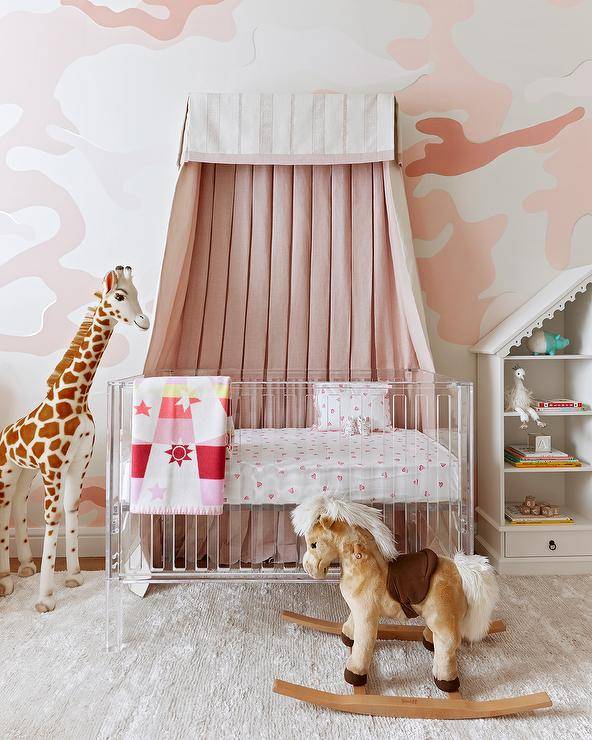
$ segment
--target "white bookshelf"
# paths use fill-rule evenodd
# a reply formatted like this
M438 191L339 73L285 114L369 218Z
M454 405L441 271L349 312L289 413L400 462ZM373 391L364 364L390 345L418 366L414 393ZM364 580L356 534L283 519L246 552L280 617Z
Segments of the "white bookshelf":
M500 573L512 574L553 574L592 573L592 264L563 272L473 347L478 363L477 406L477 525L476 550L489 556ZM530 422L528 432L550 433L554 446L578 457L584 463L578 468L519 469L505 462L503 450L506 443L526 443L526 432L521 430L517 412L505 412L505 392L513 382L512 367L519 363L526 371L526 384L538 398L573 398L589 405L585 411L566 411L543 410L540 415L548 425L545 430ZM520 501L528 494L536 495L537 500L551 501L574 518L574 524L516 526L504 519L505 503ZM570 338L571 342L563 354L533 356L527 349L526 340L538 327Z

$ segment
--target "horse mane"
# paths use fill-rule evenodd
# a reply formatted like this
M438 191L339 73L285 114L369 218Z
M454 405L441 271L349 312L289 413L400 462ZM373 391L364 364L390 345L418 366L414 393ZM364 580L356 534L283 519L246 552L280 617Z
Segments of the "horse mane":
M98 305L89 307L89 308L84 318L68 348L60 361L48 378L47 383L48 388L54 387L57 383L66 369L71 365L73 360L79 357L80 348L85 338L89 334ZM100 293L94 293L98 298L102 297Z
M353 502L334 496L321 495L317 497L312 497L297 506L291 514L294 530L300 536L305 535L322 518L328 519L332 522L343 521L350 526L357 526L368 531L374 539L379 550L387 560L394 560L398 555L393 535L382 519L381 513L378 509L362 504Z

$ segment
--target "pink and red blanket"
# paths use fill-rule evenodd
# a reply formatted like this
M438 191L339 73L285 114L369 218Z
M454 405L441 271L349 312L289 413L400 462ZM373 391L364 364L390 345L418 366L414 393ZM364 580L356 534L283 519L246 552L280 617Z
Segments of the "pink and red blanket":
M221 514L223 505L227 435L230 410L229 394L230 378L223 376L191 376L139 378L134 382L133 395L131 489L130 510L135 513L156 514Z

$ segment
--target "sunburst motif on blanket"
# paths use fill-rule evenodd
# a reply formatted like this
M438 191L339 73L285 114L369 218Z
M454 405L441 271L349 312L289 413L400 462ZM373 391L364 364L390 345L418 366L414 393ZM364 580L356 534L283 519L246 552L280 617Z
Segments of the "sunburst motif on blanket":
M192 459L190 456L190 449L189 445L172 445L171 448L165 451L165 454L169 454L170 456L169 464L176 462L180 467L185 460L191 461Z

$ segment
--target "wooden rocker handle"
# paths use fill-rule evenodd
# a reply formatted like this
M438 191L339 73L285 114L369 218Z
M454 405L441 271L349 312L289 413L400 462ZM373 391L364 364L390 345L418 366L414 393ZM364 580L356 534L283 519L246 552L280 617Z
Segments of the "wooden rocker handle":
M282 611L282 619L291 623L310 629L330 634L341 635L342 623L312 617L289 611ZM381 624L378 630L378 639L387 640L422 641L424 626L406 625ZM506 631L506 624L501 620L496 620L489 626L489 634L494 634Z

